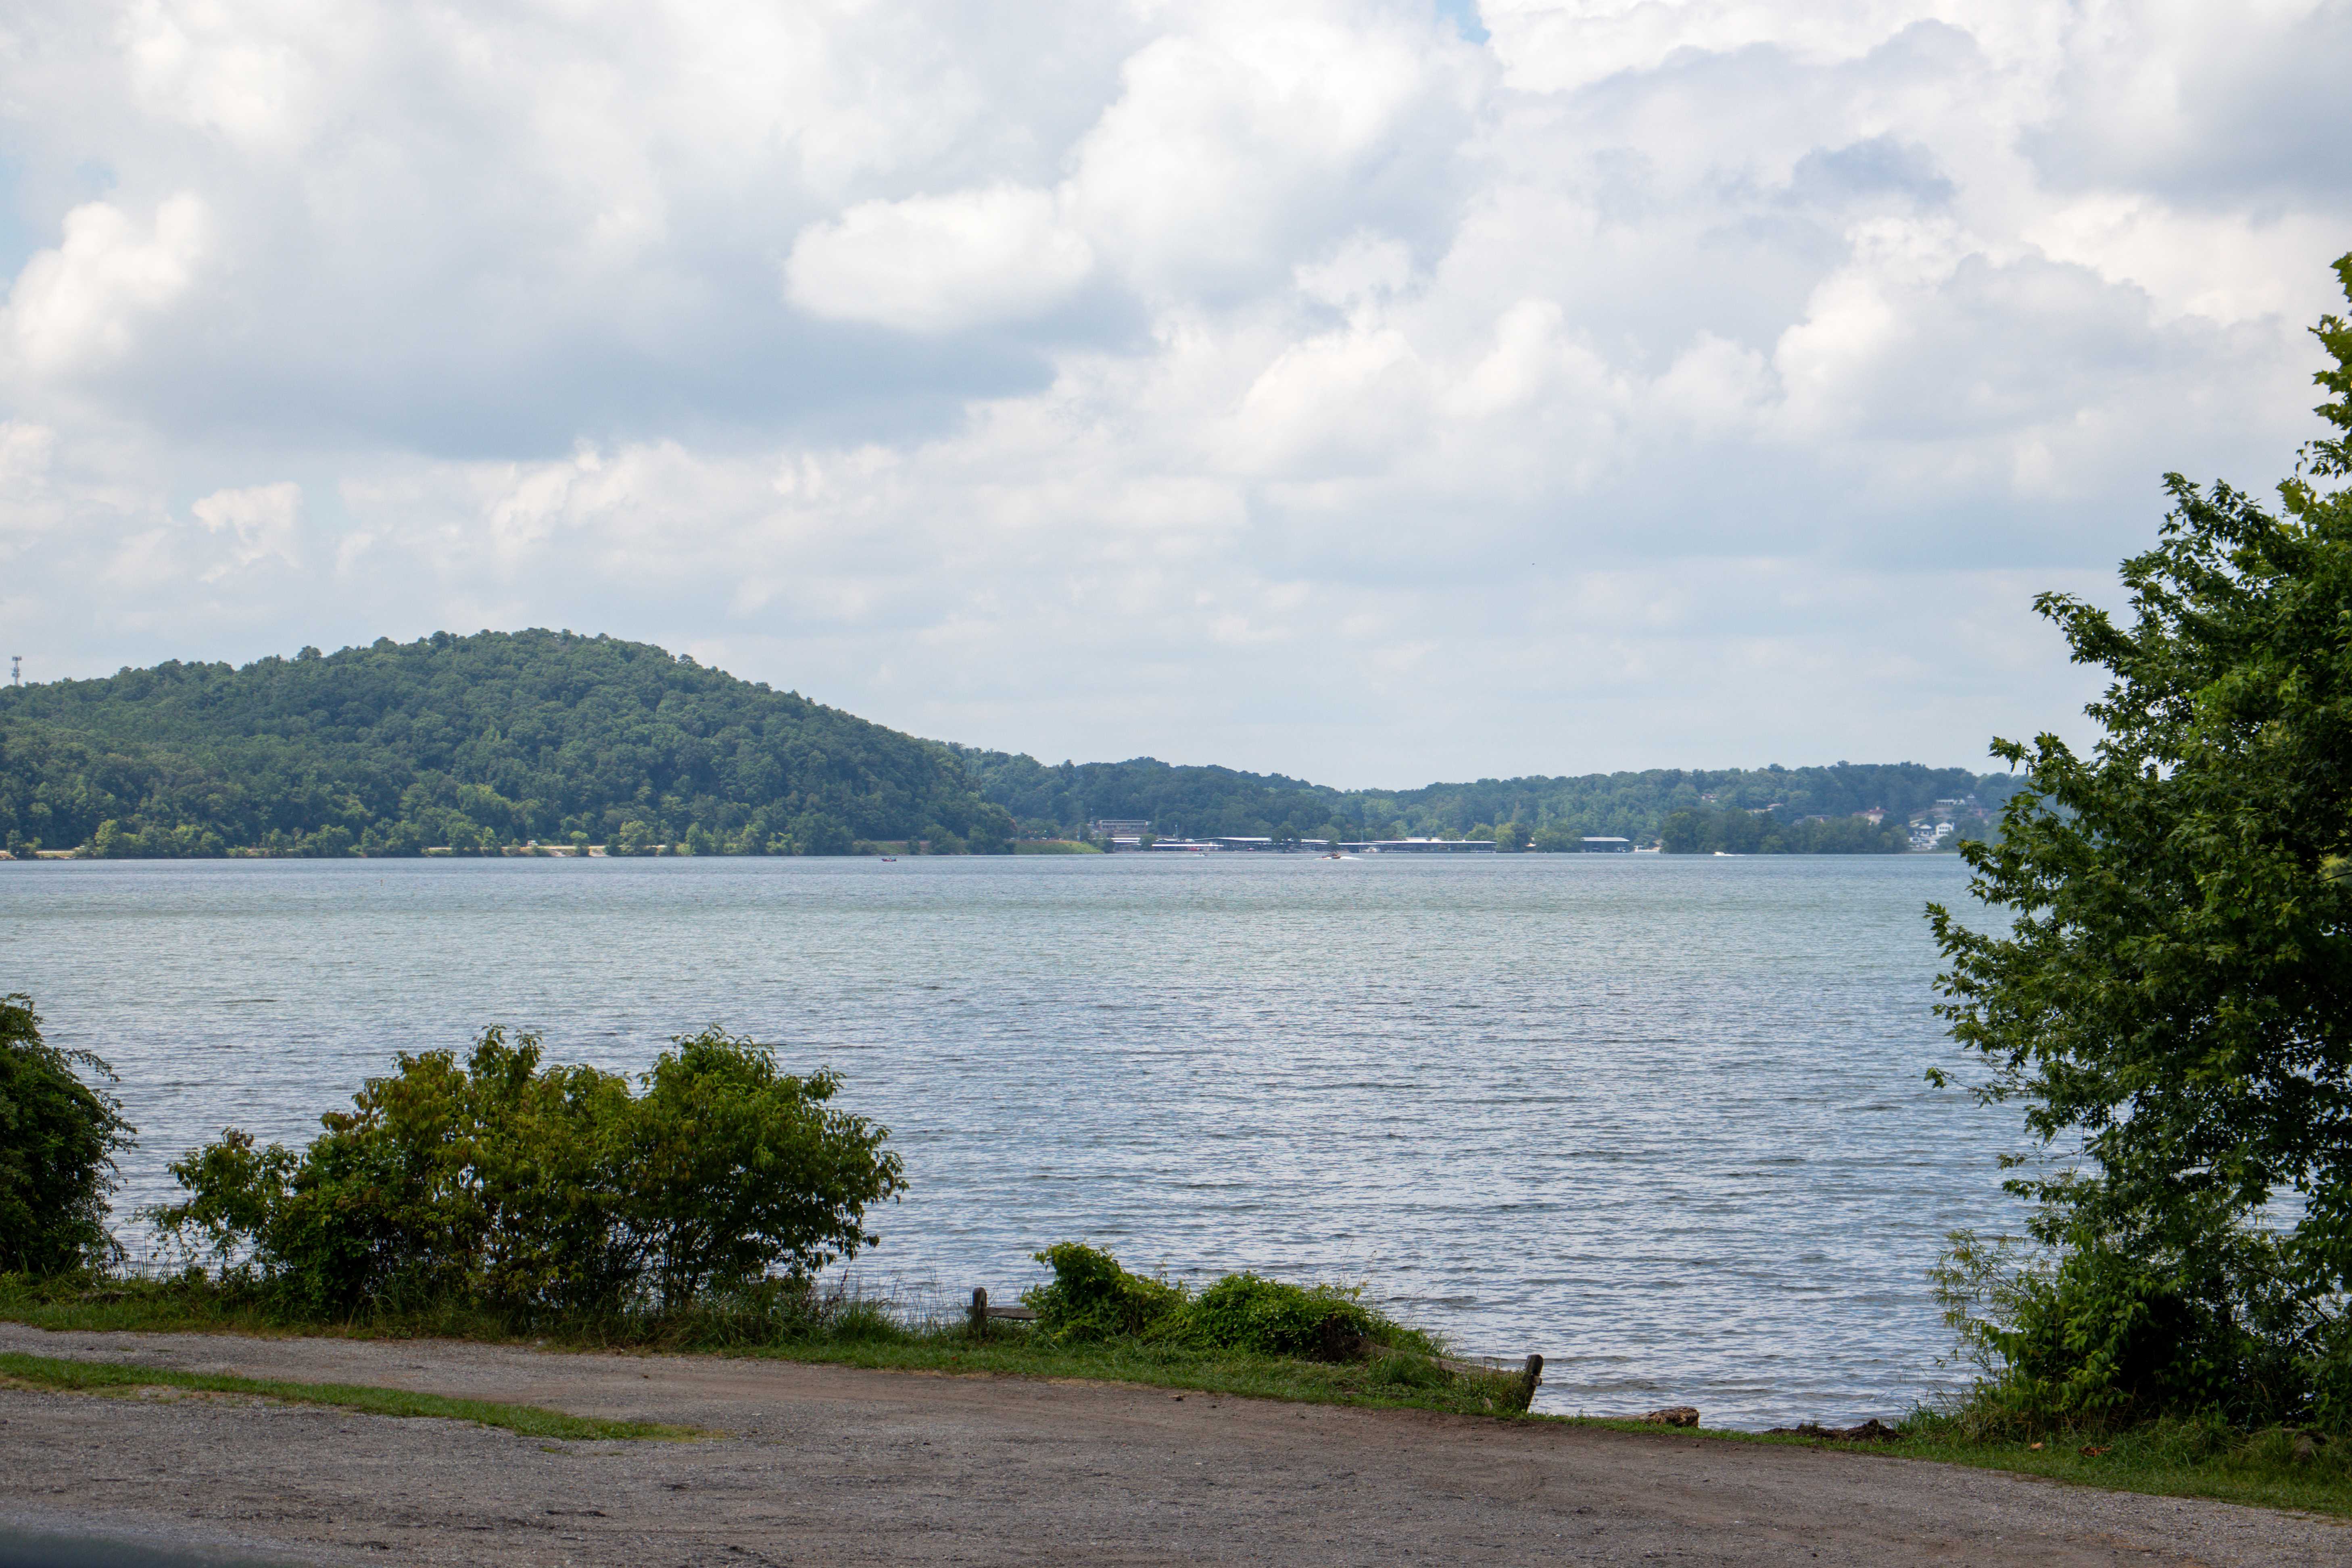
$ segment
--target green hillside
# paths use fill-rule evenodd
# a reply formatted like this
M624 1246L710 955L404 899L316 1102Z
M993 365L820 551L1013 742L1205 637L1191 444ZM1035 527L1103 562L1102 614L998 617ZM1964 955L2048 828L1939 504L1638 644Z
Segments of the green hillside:
M1032 758L927 742L641 643L546 631L451 635L231 665L172 663L99 679L0 688L0 843L19 855L39 847L111 856L416 854L432 846L480 853L526 842L607 844L614 852L840 854L876 841L925 840L938 852L1003 852L1014 836L1076 838L1101 818L1147 819L1160 833L1349 839L1503 831L1540 849L1576 849L1584 835L1616 835L1687 851L1885 852L1905 848L1902 820L1941 800L1974 796L1989 810L2010 789L2007 778L1906 764L1645 772L1437 784L1404 791L1343 791L1294 779L1152 760L1047 766ZM1853 815L1873 806L1889 813L1883 828Z
M952 752L787 693L772 691L646 644L542 631L454 636L259 660L246 666L173 663L104 678L0 689L0 830L9 849L83 847L113 855L216 854L241 848L295 854L415 853L431 845L477 851L525 841L593 841L632 851L682 844L702 852L847 853L856 841L929 838L940 848L1003 850L1012 829L1007 814L978 799Z
M1476 836L1511 823L1525 829L1537 849L1573 849L1587 836L1620 836L1645 842L1666 838L1669 849L1853 852L1894 852L1906 847L1900 822L1948 799L1977 801L1955 814L1976 831L2014 786L2009 777L1906 764L1852 764L1790 768L1677 770L1493 779L1397 791L1343 791L1277 775L1256 775L1212 767L1177 767L1147 758L1115 763L1044 765L1025 756L963 749L960 753L982 797L1012 812L1025 834L1074 833L1087 821L1144 818L1162 833L1350 839L1448 833ZM1873 807L1887 812L1887 826L1874 830L1855 815Z

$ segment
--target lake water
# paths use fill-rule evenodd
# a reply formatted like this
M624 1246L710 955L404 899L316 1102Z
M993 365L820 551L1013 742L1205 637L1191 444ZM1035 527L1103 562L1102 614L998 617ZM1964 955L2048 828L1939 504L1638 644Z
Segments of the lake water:
M1477 1354L1547 1356L1539 1409L1622 1413L1687 1402L1725 1426L1895 1415L1955 1380L1925 1273L1949 1228L2011 1221L1994 1163L2016 1122L1921 1080L1956 1054L1928 1011L1936 957L1921 906L1964 901L1964 870L1951 856L1713 858L1534 856L1343 860L1225 855L991 859L89 862L0 864L1 988L33 992L52 1040L105 1055L141 1136L117 1210L169 1195L163 1163L229 1124L296 1141L399 1051L458 1046L490 1021L543 1031L550 1058L637 1070L674 1034L716 1023L778 1043L790 1066L841 1070L845 1104L890 1126L912 1186L875 1218L885 1243L857 1265L865 1279L1005 1299L1041 1273L1029 1254L1065 1238L1107 1245L1129 1265L1200 1280L1238 1268L1365 1282L1381 1303Z

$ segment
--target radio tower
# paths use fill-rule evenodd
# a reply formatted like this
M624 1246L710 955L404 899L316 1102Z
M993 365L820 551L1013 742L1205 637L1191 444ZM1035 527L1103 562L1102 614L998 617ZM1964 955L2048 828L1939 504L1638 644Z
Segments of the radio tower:
M21 654L12 655L11 685L21 686Z

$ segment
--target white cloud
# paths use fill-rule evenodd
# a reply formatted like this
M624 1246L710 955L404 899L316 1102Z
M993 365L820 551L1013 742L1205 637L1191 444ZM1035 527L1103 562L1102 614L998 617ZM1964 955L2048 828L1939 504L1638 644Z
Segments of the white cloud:
M1484 48L1418 0L1044 5L983 14L925 0L422 8L361 0L328 11L261 0L26 0L0 55L0 109L30 235L0 326L0 549L12 580L93 585L83 597L0 592L47 674L492 624L550 622L654 638L923 732L1070 756L1157 753L1371 783L1529 768L1876 756L1970 760L1986 733L2062 725L2085 687L2022 610L2033 588L2095 586L2151 532L2167 467L2261 486L2310 431L2306 323L2330 302L2325 262L2352 246L2343 162L2352 109L2324 82L2347 13L2314 0L2237 9L1896 0L1483 0Z
M78 206L64 216L61 245L36 255L19 275L8 296L7 322L18 354L34 373L64 378L109 365L129 354L141 326L163 311L184 295L205 241L206 212L200 197L183 192L161 203L144 229L121 209L102 201Z
M211 583L268 560L298 568L301 493L299 486L289 481L266 486L217 491L193 503L191 513L208 532L221 538L223 557L203 572L202 580Z
M148 110L201 130L216 132L247 149L267 149L298 140L308 129L315 79L303 57L302 42L281 32L299 22L289 11L270 17L257 29L251 11L212 5L167 5L162 0L142 0L127 8L118 32L132 92Z
M1024 319L1045 313L1084 283L1094 264L1087 240L1061 225L1051 192L1000 186L944 195L860 203L832 221L813 225L796 238L785 271L792 301L818 316L928 334Z

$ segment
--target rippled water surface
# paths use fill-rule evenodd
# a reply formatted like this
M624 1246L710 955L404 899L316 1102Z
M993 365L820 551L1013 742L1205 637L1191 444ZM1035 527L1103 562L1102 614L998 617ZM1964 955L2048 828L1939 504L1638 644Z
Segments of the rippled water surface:
M1547 1355L1542 1409L1613 1412L1690 1402L1724 1425L1895 1414L1953 1378L1924 1274L1948 1229L2007 1218L1993 1160L2011 1123L1921 1079L1953 1054L1928 1011L1935 959L1921 906L1963 900L1963 869L1948 857L1708 858L1528 856L1348 861L1234 856L981 859L37 863L0 865L5 988L34 992L52 1038L109 1057L142 1138L119 1208L166 1194L162 1163L226 1124L296 1140L399 1051L460 1044L492 1020L543 1030L551 1057L635 1070L671 1035L716 1022L781 1043L792 1066L841 1069L846 1103L890 1125L913 1184L866 1271L1005 1296L1038 1273L1028 1254L1056 1239L1091 1239L1136 1265L1198 1278L1238 1268L1365 1281L1388 1306L1477 1354Z

